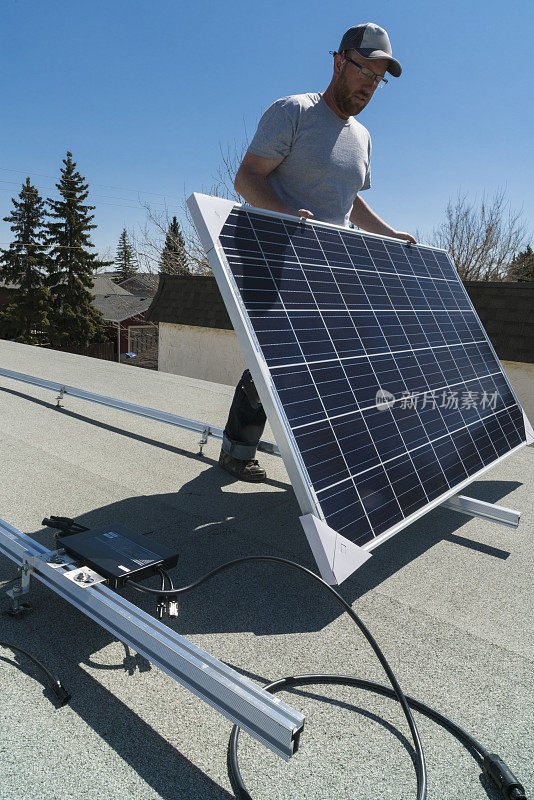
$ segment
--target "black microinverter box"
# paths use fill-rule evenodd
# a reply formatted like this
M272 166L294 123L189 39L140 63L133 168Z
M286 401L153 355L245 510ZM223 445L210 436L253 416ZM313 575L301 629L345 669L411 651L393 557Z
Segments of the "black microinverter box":
M138 580L154 575L158 567L171 568L177 564L178 554L164 546L132 531L121 525L110 525L70 535L57 537L58 546L64 549L68 554L108 579L108 583L111 588L122 588L129 579Z

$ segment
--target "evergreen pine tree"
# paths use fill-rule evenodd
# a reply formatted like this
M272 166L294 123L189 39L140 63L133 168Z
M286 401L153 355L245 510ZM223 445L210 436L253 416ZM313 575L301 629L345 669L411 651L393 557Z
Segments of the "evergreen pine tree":
M11 224L11 229L15 235L15 239L6 250L0 250L0 262L2 279L19 285L15 299L0 314L0 336L27 343L38 343L47 332L50 291L45 287L45 274L47 259L43 229L44 203L37 190L27 178L19 195L19 200L12 199L14 208L10 215L3 219Z
M530 245L527 245L526 249L515 256L510 263L506 275L506 280L511 281L534 281L534 253Z
M120 282L126 280L134 275L138 270L136 255L134 250L129 241L126 229L123 229L119 241L116 252L115 265L117 269L117 273L116 282Z
M166 237L165 245L160 258L160 272L181 275L191 275L184 240L177 218L174 216L168 230Z
M85 203L88 196L88 185L77 170L71 153L67 151L67 156L63 161L60 181L56 184L61 200L47 199L50 210L47 224L46 244L50 247L48 271L48 284L52 294L50 316L50 341L53 346L73 345L79 347L85 347L92 340L99 337L104 321L100 312L93 306L91 290L94 270L112 263L99 261L88 249L95 246L90 242L90 231L97 226L91 223L95 216L89 213L95 208Z

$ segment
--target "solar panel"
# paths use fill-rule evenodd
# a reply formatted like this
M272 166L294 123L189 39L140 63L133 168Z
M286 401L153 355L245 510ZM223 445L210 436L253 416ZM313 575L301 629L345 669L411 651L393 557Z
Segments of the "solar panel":
M240 206L221 198L193 195L188 202L199 232L300 503L306 531L323 575L340 582L367 557L368 551L459 490L503 458L527 443L526 419L447 252L322 223Z

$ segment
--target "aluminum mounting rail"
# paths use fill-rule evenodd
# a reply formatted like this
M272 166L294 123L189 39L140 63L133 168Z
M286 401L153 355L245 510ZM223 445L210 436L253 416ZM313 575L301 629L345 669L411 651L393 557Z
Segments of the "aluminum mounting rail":
M35 385L44 388L59 392L58 402L65 395L77 397L88 401L115 408L130 413L145 417L186 429L200 432L202 435L201 446L206 443L208 435L221 440L223 436L222 428L184 417L175 414L154 409L81 389L57 382L13 371L0 367L0 375L12 379ZM261 440L258 446L258 450L280 456L280 451L275 443L267 440Z
M68 557L60 563L53 562L58 551L51 551L0 518L0 553L22 568L22 591L27 592L30 577L34 577L103 627L115 637L126 644L281 757L287 761L296 750L304 722L304 717L279 699L257 686L253 682L210 655L103 584L87 587L67 577L76 567ZM13 589L9 593L13 598Z

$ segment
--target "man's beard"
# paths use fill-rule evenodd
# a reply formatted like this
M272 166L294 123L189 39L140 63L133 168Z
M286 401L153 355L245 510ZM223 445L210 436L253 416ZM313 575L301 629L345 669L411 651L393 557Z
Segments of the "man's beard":
M336 104L340 111L348 116L354 116L361 112L367 104L368 100L357 99L354 94L349 93L344 73L341 73L333 89L333 96Z

